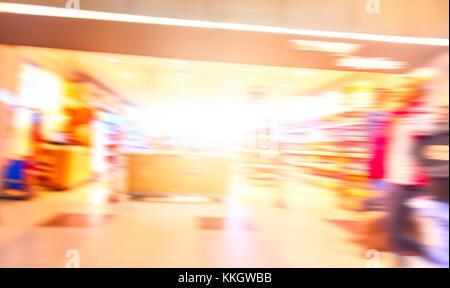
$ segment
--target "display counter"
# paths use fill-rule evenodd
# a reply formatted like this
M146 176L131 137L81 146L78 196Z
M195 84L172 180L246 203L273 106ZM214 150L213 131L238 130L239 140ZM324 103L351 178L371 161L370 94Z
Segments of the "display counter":
M230 158L226 155L219 154L193 153L159 151L157 152L134 152L126 154L127 189L131 195L138 197L143 197L158 194L187 194L209 196L222 196L228 194L228 180L230 172Z
M38 162L43 173L44 183L45 185L54 189L62 190L70 188L87 181L91 178L90 160L89 153L89 148L82 146L65 145L45 144L41 144L37 158Z

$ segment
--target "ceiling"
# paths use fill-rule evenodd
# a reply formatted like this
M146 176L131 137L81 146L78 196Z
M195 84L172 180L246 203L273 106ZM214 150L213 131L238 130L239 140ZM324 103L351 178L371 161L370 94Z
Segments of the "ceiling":
M448 51L448 38L423 38L395 36L404 35L436 37L428 34L412 33L417 25L421 26L435 15L424 10L399 5L402 15L384 5L380 16L395 19L406 16L401 22L406 24L408 33L398 33L394 29L400 25L395 21L385 23L365 14L357 15L347 11L348 5L332 4L350 15L342 27L331 21L325 27L305 26L302 21L292 29L279 27L234 24L226 21L208 22L108 13L69 9L25 7L20 6L20 11L3 9L10 6L0 4L0 44L13 46L20 50L21 58L70 79L78 72L88 75L131 102L146 107L163 107L178 105L189 105L222 106L247 103L256 90L262 93L274 103L283 102L282 107L290 107L291 101L304 103L291 96L321 95L325 92L338 90L345 85L359 81L372 82L378 87L395 87L403 74L422 66L435 56ZM393 69L383 67L344 67L339 65L339 61L348 56L393 61L404 65ZM292 45L292 40L327 43L333 45L354 45L359 48L350 52L338 53L316 49L301 49ZM324 24L330 13L313 9L314 13L305 13L305 17ZM354 26L367 20L369 24L361 31L356 29L339 29L347 32L335 32L334 28ZM410 17L419 21L414 23L406 17L412 8L417 13ZM448 25L448 13L442 13L447 16L432 23L444 22ZM291 14L299 15L298 9L288 9ZM435 4L433 10L439 10L442 5ZM299 27L325 30L303 30ZM286 114L285 109L278 109L282 114ZM357 34L364 31L371 34ZM299 113L295 108L292 113Z
M449 20L449 0L410 0L380 1L380 13L369 13L366 6L371 1L363 0L347 0L343 1L329 0L189 0L102 0L88 1L80 0L80 9L85 10L136 15L197 20L233 23L243 23L281 27L335 31L427 37L441 37L448 38L449 30L448 26ZM5 2L42 5L58 8L64 8L67 4L68 0L1 0Z
M0 43L14 45L55 48L82 51L181 59L199 61L235 63L250 65L276 66L315 69L393 73L403 73L420 66L432 57L448 50L448 39L403 37L369 34L360 34L340 32L301 30L224 23L198 22L186 20L168 19L118 14L109 14L79 10L51 8L57 10L41 11L43 15L34 15L33 9L21 13L0 11ZM292 40L358 45L359 49L345 56L381 59L403 63L401 67L390 69L383 67L374 68L369 66L365 68L343 67L338 63L345 55L315 50L292 48ZM52 13L63 13L56 16Z
M171 105L175 102L204 105L212 105L246 103L253 92L258 91L263 93L267 98L280 99L290 96L295 96L312 94L329 89L336 89L350 82L361 81L372 81L381 85L394 85L399 76L395 74L357 72L254 65L246 65L227 63L199 61L179 60L164 58L85 52L43 48L17 47L23 60L32 62L46 69L53 71L66 78L72 78L75 72L82 72L97 80L131 102L136 104L150 107Z

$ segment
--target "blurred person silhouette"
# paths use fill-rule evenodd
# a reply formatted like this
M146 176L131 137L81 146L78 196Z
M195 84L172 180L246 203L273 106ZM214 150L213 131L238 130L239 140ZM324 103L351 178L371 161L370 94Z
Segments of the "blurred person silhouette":
M426 179L418 164L414 156L414 145L420 132L418 117L417 113L424 104L425 95L427 91L427 84L434 76L434 70L422 69L405 76L405 83L398 89L393 108L389 130L388 142L386 154L386 178L389 185L389 189L387 197L387 209L388 213L387 222L387 229L388 237L392 251L396 254L399 266L405 265L403 256L420 255L424 254L423 246L419 242L415 235L410 235L408 227L411 227L411 210L407 203L410 199L423 193L426 183Z
M425 245L426 258L433 263L445 267L449 267L449 109L449 95L447 90L432 108L431 113L431 120L427 122L428 126L419 137L415 147L415 154L419 162L423 168L428 180L427 191L432 198L426 204L421 206L422 214L427 218L431 220L426 222L430 226L423 230L432 235L424 235L425 239L429 239Z
M389 128L389 118L390 112L386 102L393 91L386 89L376 89L375 93L373 110L369 114L369 123L370 141L371 157L369 162L370 172L371 189L373 193L372 197L368 198L364 205L365 211L374 210L378 210L384 207L386 203L385 192L388 187L388 183L384 180L385 174L385 158Z

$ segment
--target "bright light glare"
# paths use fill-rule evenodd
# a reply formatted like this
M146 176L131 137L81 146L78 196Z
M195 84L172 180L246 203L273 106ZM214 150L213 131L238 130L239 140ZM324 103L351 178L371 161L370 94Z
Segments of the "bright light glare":
M236 70L239 71L243 72L248 71L249 71L249 68L245 67L243 67L239 66L241 67L236 67Z
M297 71L295 72L296 76L305 77L310 76L314 74L314 72L305 70L299 70L301 71Z
M62 92L61 82L57 75L47 71L43 70L31 65L24 65L20 76L23 83L23 85L21 85L20 96L21 105L47 111L52 110L56 111L60 106L60 96Z
M104 60L109 62L112 63L121 63L121 61L119 59L111 57L104 57Z
M183 78L189 78L189 75L185 73L178 73L177 72L176 77Z
M186 69L187 67L185 63L186 62L180 61L171 61L172 65L175 69Z
M294 86L291 84L286 83L282 83L278 85L279 87L286 88L291 88Z
M254 129L264 124L264 110L260 107L248 107L245 105L193 105L190 103L179 103L176 105L172 105L164 107L154 108L142 114L142 123L152 137L170 137L181 139L180 145L189 146L197 146L200 148L217 147L225 151L230 151L235 148L237 143L242 143L247 131Z
M119 75L124 78L129 79L131 79L135 77L131 74L127 73L120 73Z
M289 44L293 49L309 51L316 51L323 52L332 53L340 55L353 53L359 49L361 45L352 43L332 42L320 41L298 40L289 40Z
M337 65L343 67L349 67L359 69L380 69L382 70L387 69L392 70L399 69L403 68L405 64L403 62L384 59L385 58L374 58L352 57L346 57L337 60Z
M238 85L242 83L236 80L227 80L226 82L230 85Z

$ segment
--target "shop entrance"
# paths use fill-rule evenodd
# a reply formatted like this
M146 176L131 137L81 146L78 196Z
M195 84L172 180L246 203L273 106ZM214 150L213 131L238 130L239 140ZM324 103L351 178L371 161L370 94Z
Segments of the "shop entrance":
M398 101L394 96L406 81L403 74L250 65L112 54L104 54L43 48L9 47L16 50L23 63L20 72L19 104L13 109L29 118L34 113L40 113L42 125L32 124L16 132L20 141L12 155L19 158L36 155L36 169L42 170L41 181L47 189L67 190L88 181L102 181L107 183L110 193L118 192L136 198L166 195L199 195L218 200L233 195L267 195L277 205L283 205L284 198L296 193L298 183L314 183L336 191L342 204L358 208L371 191L369 183L371 151L371 115L378 109L387 110ZM355 62L354 65L392 65L384 62ZM308 44L320 49L324 48L315 42ZM395 71L397 67L385 66Z

